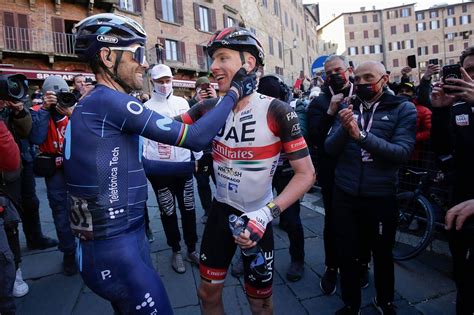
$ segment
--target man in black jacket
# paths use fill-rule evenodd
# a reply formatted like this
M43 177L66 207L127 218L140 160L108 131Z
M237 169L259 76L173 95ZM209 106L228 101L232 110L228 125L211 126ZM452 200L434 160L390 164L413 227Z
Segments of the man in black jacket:
M354 90L354 85L349 80L353 70L345 56L335 55L331 55L326 61L324 65L326 76L326 83L320 95L311 102L308 108L308 124L310 143L316 150L318 181L322 193L325 212L324 231L324 238L325 260L326 270L320 282L320 286L323 293L330 295L334 294L336 290L337 274L336 249L334 233L332 226L333 210L332 203L334 184L334 172L336 165L336 160L327 154L324 145L328 133L335 120L337 114L340 109L340 103L346 97L351 97ZM367 287L368 283L368 266L367 264L370 259L369 254L360 259L363 261L362 268L361 287Z
M474 314L474 302L471 295L474 290L474 187L473 183L474 173L473 163L474 159L474 46L470 46L463 52L460 59L462 79L450 79L443 85L435 86L432 96L433 113L432 118L432 129L431 133L433 146L438 155L452 154L454 158L454 180L453 203L454 207L447 212L446 219L446 228L451 232L449 241L453 262L454 279L457 287L457 301L456 310L458 315Z
M359 314L361 301L359 256L362 249L367 248L372 251L374 259L376 297L373 304L381 314L395 314L393 303L394 293L394 270L392 252L394 243L398 210L396 204L397 175L400 164L408 159L415 145L416 109L412 103L383 91L389 79L385 67L379 62L367 61L356 67L354 80L356 97L347 108L341 110L325 142L325 148L328 154L338 158L335 174L335 186L333 200L333 210L338 260L341 276L342 298L346 306L335 314Z

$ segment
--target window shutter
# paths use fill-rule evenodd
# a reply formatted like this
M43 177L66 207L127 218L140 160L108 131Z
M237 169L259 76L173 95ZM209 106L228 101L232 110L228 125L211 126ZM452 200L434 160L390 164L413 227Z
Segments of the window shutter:
M200 30L200 21L199 8L199 4L197 3L193 3L194 15L195 29Z
M228 27L227 22L227 14L224 13L223 16L223 22L224 28L227 28Z
M176 22L179 24L183 25L184 23L183 7L182 0L175 0L175 10Z
M471 21L471 15L468 15L468 22L470 25Z
M14 13L8 12L4 12L4 22L5 26L11 27L15 27L15 24Z
M447 19L445 19L444 22L444 26L447 27Z
M161 19L163 18L162 5L162 0L154 0L155 8L155 15L156 19Z
M196 49L197 57L198 64L201 69L204 69L205 67L205 56L203 46L199 45L196 45Z
M142 11L142 5L141 0L134 0L134 12L139 13L143 12Z
M65 33L64 26L63 20L62 18L52 17L52 26L53 32Z
M389 51L393 50L392 49L392 44L390 41L388 45L389 47Z
M185 47L185 43L180 41L178 43L177 41L178 49L178 60L184 63L186 62L186 56Z
M216 17L216 13L215 9L209 9L210 15L210 30L211 32L215 32L217 29Z
M423 30L424 30L428 29L426 27L426 22L423 22Z
M421 47L418 47L417 52L419 57L421 54Z

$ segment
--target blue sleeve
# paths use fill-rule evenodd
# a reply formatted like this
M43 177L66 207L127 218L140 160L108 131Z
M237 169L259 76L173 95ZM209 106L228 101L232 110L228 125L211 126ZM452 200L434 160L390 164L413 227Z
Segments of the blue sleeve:
M39 111L31 110L32 122L32 128L29 136L32 143L39 145L46 141L48 130L48 126L49 120L51 116L49 111L42 109L37 110Z
M126 106L115 106L113 110L109 110L107 119L119 129L132 134L137 134L152 140L163 143L183 147L195 151L200 151L207 145L223 126L230 112L238 100L235 92L229 91L215 107L195 123L191 125L184 124L169 117L163 116L145 107L135 99L130 97Z
M337 157L342 153L349 138L347 131L343 127L338 117L334 122L325 141L325 150L329 155Z
M147 176L177 176L182 177L191 175L195 169L195 161L183 162L175 162L155 160L150 160L143 158L142 160L144 169Z

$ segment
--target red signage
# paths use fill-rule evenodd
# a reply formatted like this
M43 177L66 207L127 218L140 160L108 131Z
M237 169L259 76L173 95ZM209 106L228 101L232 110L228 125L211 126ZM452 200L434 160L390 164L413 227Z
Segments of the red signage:
M95 81L95 77L93 73L76 72L62 71L50 70L28 69L20 68L0 67L0 74L21 74L25 75L28 80L43 80L50 76L56 75L61 77L67 81L72 81L73 77L80 74L85 76L86 78L90 78Z

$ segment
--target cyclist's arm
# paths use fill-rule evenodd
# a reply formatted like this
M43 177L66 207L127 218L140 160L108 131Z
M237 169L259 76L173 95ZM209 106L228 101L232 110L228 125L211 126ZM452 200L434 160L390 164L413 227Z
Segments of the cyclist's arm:
M172 118L176 120L182 122L186 124L192 124L202 117L205 114L214 108L218 103L220 99L216 98L214 99L201 101L198 103L192 106L187 112Z
M281 193L273 201L283 211L291 205L299 200L313 185L316 177L314 167L309 155L306 143L299 129L299 123L297 115L289 105L275 99L270 106L267 116L270 128L275 134L280 137L283 147L283 151L286 155L295 173L291 180Z
M166 116L163 116L145 107L135 100L131 96L126 106L116 106L109 112L115 124L119 129L133 134L137 134L152 140L163 143L182 147L190 149L194 151L200 151L210 142L224 124L230 112L237 100L237 94L231 89L213 109L195 123L191 125L187 125Z

